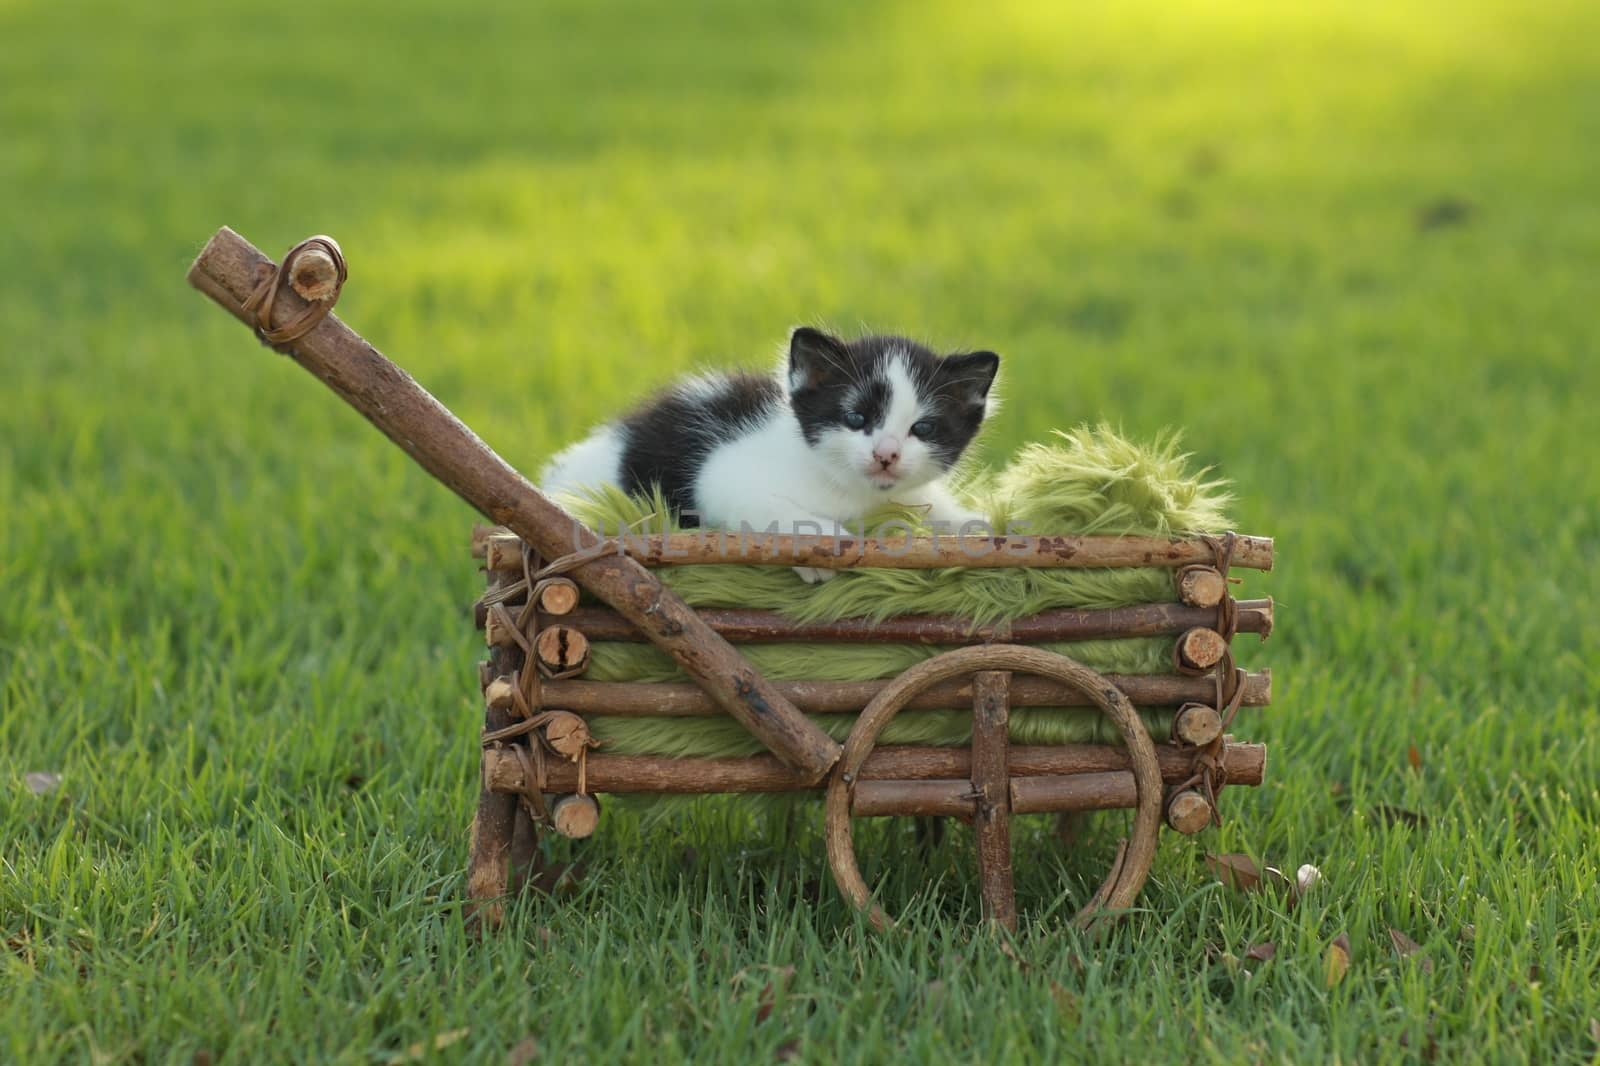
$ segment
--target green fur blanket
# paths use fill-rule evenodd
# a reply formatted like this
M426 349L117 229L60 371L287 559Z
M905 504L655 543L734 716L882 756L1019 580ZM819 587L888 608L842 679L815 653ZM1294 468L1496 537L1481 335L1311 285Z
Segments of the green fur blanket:
M729 565L663 567L656 573L692 606L772 609L800 622L929 613L962 616L980 624L1024 616L1049 608L1105 608L1174 599L1170 572L1162 569L848 569L822 585L806 585L788 568ZM966 480L960 494L998 529L1027 534L1166 534L1225 530L1230 497L1220 482L1190 468L1173 435L1141 446L1102 426L1057 433L1054 441L1027 446L999 473ZM744 647L745 656L771 680L866 680L888 678L947 649L922 645L793 643ZM763 746L731 719L660 719L599 717L590 724L605 753L711 757L759 753ZM605 534L673 531L668 510L659 498L630 497L608 485L561 501L576 516ZM1093 709L1020 708L1011 715L1010 739L1021 744L1115 741L1115 731ZM1170 637L1046 644L1098 671L1131 674L1164 672L1170 663ZM685 678L668 656L648 644L596 643L586 677L606 681L673 681ZM880 742L961 745L970 743L970 709L901 713L887 728ZM821 728L842 741L853 725L854 715L815 715ZM870 517L869 528L892 520L917 525L917 514L885 512ZM1165 733L1169 715L1150 710L1144 716L1153 733Z

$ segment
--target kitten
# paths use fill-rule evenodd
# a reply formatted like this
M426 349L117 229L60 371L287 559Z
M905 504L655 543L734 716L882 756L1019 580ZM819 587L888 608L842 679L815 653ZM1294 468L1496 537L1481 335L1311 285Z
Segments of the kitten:
M1000 358L989 350L940 356L913 341L893 336L871 336L848 342L803 326L792 331L786 364L770 375L735 372L695 376L679 382L555 456L541 478L546 491L574 490L606 481L638 494L657 486L681 522L737 530L743 522L760 531L776 521L780 533L825 533L890 503L923 508L931 521L949 523L953 531L977 516L960 507L942 481L977 434L992 405L990 394ZM809 582L832 578L833 572L797 566L796 572Z

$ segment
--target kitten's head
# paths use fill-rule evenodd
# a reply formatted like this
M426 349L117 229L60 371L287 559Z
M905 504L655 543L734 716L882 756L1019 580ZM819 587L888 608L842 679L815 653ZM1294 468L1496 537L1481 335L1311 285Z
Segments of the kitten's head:
M890 336L873 336L845 342L813 328L799 327L791 335L787 375L791 404L807 442L848 487L867 487L888 499L895 490L915 488L941 476L955 464L981 427L990 407L990 389L999 366L999 356L988 351L939 355L908 339Z

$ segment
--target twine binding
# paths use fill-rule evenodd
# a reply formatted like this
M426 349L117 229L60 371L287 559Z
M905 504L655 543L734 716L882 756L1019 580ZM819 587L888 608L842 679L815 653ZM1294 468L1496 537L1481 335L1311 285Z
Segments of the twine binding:
M549 823L549 813L544 802L544 794L548 779L547 762L548 757L568 758L551 747L541 730L565 711L541 711L541 672L531 635L539 631L537 555L524 543L522 557L523 578L514 587L532 590L514 618L504 602L514 597L508 594L488 604L488 612L510 635L523 654L522 663L512 677L513 712L520 720L501 729L483 732L481 746L499 748L507 746L515 753L523 772L520 799L524 808L537 822ZM578 768L578 795L587 795L586 765L588 751L600 742L586 735L575 760ZM575 676L581 669L549 673L553 679ZM516 743L522 737L528 738L526 743Z
M258 268L259 278L255 288L242 304L242 310L252 318L255 334L262 343L283 353L290 344L312 331L332 310L338 300L348 276L347 264L337 243L331 236L316 235L300 242L290 249L276 266L264 263ZM290 271L298 255L313 246L327 253L335 265L336 277L334 291L323 299L307 301L307 305L295 318L275 328L270 323L279 292L288 285Z

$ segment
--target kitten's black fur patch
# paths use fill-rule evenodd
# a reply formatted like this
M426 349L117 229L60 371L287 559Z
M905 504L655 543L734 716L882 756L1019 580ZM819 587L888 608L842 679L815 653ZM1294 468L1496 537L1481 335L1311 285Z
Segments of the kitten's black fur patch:
M743 372L732 372L722 375L704 377L673 387L643 403L619 421L625 435L621 464L621 487L630 494L645 494L658 484L667 503L688 527L695 527L693 490L694 479L711 450L744 428L762 422L784 400L781 385L770 376Z

